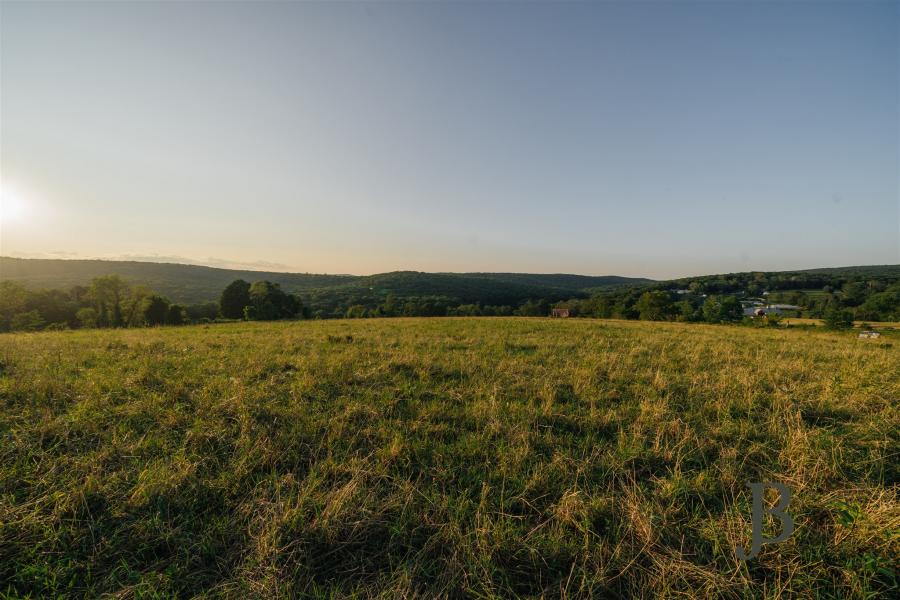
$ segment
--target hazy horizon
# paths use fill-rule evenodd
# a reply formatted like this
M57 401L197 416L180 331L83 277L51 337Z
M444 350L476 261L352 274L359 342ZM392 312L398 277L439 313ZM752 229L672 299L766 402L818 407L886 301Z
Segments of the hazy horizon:
M369 274L389 271L574 273L666 279L706 274L900 263L900 68L897 2L768 3L426 4L388 3L3 3L0 7L0 253L4 256L156 261L287 272Z
M361 273L353 272L329 272L307 271L293 269L286 265L230 261L223 259L194 260L186 257L168 256L141 256L127 255L103 257L57 256L51 255L32 256L20 255L6 255L0 254L0 258L9 258L31 260L68 260L147 263L156 264L168 264L204 267L227 270L269 273L303 274L350 276L364 276L395 272L427 272L414 269L389 269L382 271ZM603 272L591 273L560 271L548 272L526 271L433 271L430 273L453 273L457 274L478 273L509 273L539 275L571 275L592 277L615 276L638 279L642 278L663 281L706 276L745 272L765 272L759 269L748 269L743 271L687 273L664 278L655 278L638 274ZM817 267L787 268L775 272L797 272L816 269L891 266L900 266L900 263L864 264L837 264Z

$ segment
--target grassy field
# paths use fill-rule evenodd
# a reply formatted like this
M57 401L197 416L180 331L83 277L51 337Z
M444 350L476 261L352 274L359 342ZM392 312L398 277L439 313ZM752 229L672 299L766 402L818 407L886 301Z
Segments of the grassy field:
M880 330L889 329L900 329L900 322L862 321L855 321L853 326L858 328L863 327ZM810 325L821 326L824 324L822 319L806 318L789 318L783 318L783 323L787 325Z
M628 321L508 319L409 319L229 324L149 330L55 332L0 335L0 596L233 597L339 597L880 598L896 593L896 563L900 554L900 438L900 336L891 331L878 340L858 340L855 333ZM787 542L766 546L755 560L738 562L733 549L750 543L750 498L745 482L775 479L791 487L797 529Z

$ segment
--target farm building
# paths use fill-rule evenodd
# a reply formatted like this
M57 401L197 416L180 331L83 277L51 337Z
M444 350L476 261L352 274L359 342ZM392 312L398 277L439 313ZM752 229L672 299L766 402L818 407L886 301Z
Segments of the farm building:
M804 309L800 306L784 304L771 304L763 306L756 305L744 306L743 313L746 316L752 316L779 315L787 313L793 313Z
M764 311L765 309L766 314L782 314L788 312L792 312L804 310L800 306L785 304L770 304L765 306Z
M568 308L552 308L550 317L561 318L567 318L570 316L570 312Z

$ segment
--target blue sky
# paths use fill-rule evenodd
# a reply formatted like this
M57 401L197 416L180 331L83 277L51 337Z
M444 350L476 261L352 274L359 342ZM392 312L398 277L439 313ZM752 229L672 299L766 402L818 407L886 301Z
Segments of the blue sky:
M3 3L0 9L0 251L3 255L143 258L317 272L370 273L393 270L566 272L664 277L720 272L900 262L898 2L375 3Z

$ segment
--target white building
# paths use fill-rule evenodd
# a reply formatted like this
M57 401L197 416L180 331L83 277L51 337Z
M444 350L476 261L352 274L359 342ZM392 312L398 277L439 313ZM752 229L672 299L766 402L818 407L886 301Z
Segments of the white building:
M765 306L759 305L744 306L743 313L746 316L759 316L772 314L775 315L779 315L804 310L800 306L784 304L770 304Z

